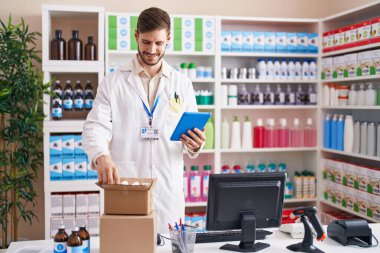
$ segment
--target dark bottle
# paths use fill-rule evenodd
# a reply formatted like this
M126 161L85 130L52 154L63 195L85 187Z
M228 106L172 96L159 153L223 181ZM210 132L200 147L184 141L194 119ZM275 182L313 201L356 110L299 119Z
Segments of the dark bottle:
M87 230L85 225L81 225L83 226L80 226L79 235L82 241L83 253L90 253L90 236Z
M67 252L68 238L67 234L66 234L64 225L60 225L58 231L54 237L54 248L53 252L56 253L58 253Z
M85 102L84 100L85 105L85 109L87 110L91 110L93 106L93 103L94 97L92 93L88 93L85 97Z
M74 94L76 96L79 92L83 97L83 91L80 80L77 80L76 83Z
M66 60L66 43L64 39L62 37L62 31L60 30L55 30L55 38L51 40L51 56L51 60Z
M71 81L69 80L67 80L66 83L64 90L63 103L63 109L66 111L72 111L73 107L73 90L71 85Z
M74 30L73 32L72 30L72 37L68 42L68 60L82 60L83 58L83 44L81 40L79 38L79 31Z
M75 97L74 98L74 108L76 111L80 111L84 109L84 101L83 97L81 93L76 93Z
M85 88L84 93L85 98L88 94L89 93L91 93L93 96L93 88L91 84L91 82L92 81L88 80L87 79Z
M81 253L83 252L82 245L82 241L79 235L79 227L78 229L77 227L72 230L72 234L68 237L68 244L67 242L68 248L68 252L77 253Z
M60 80L56 80L55 83L55 84L53 88L53 94L55 95L55 99L56 98L62 99L62 94L63 92L60 84Z
M62 104L57 100L53 100L52 113L52 119L55 120L61 120L62 118Z
M91 36L88 37L88 42L85 46L85 60L88 60L93 61L97 60L96 53L96 46L93 42L93 37Z
M64 95L65 97L66 93L70 93L71 97L73 94L73 89L71 83L71 81L69 80L67 80L66 83L64 90Z

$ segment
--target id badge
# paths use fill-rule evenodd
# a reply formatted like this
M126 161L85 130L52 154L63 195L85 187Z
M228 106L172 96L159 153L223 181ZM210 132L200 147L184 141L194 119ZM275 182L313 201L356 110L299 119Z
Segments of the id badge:
M142 127L140 131L140 138L143 140L159 140L159 130L156 128L146 127Z

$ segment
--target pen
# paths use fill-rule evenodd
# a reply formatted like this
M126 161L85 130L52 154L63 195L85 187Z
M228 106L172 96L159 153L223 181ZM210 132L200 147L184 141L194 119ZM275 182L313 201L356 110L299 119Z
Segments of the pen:
M170 223L168 223L169 231L172 232L172 225L171 227Z
M175 222L175 227L177 230L178 232L179 230L179 228L177 222Z
M177 103L178 96L176 92L175 91L174 96L176 103Z

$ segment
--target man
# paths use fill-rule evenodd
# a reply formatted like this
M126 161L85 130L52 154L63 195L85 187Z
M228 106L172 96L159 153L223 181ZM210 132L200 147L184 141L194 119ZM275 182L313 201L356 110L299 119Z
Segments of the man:
M157 183L153 192L154 204L157 211L157 221L158 233L168 233L167 224L178 221L184 214L183 175L183 148L187 152L190 158L196 158L203 146L206 138L203 131L196 129L189 131L187 135L182 135L181 142L170 142L170 137L181 116L184 111L198 111L191 81L168 65L163 59L166 45L170 39L170 18L166 12L158 8L150 8L145 10L140 14L135 35L138 46L138 54L134 56L129 66L123 66L117 71L106 76L99 86L93 108L90 112L84 125L83 134L83 145L93 166L97 169L100 183L107 184L120 183L120 177L147 178L157 178Z

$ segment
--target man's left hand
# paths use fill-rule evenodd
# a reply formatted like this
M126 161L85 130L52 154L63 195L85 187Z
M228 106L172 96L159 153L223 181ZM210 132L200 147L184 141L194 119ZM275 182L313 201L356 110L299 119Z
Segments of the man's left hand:
M194 128L194 131L190 130L187 131L187 135L183 134L182 134L181 138L181 142L189 148L187 149L189 149L194 152L197 152L202 145L206 140L206 138L205 133L204 135L205 130L202 131L196 128Z

